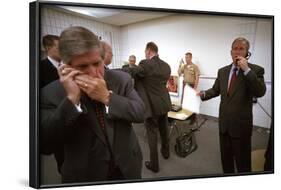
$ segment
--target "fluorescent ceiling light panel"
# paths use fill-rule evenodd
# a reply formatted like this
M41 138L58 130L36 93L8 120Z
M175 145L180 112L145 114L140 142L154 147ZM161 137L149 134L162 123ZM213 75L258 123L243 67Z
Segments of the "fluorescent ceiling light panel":
M112 16L118 14L125 11L113 9L95 8L85 7L67 6L58 6L64 9L78 13L89 16L97 18L100 18Z

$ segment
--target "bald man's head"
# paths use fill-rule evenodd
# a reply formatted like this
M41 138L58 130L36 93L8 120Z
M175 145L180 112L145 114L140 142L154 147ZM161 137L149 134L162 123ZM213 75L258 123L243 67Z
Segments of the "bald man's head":
M113 55L112 51L112 47L106 42L105 41L101 41L102 53L102 57L104 61L104 63L107 67L110 63L111 65Z

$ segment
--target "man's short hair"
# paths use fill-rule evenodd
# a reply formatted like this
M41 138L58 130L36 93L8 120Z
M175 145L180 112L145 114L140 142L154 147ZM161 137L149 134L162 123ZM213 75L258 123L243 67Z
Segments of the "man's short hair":
M153 42L148 42L146 46L146 49L150 49L152 51L156 53L158 53L158 49L157 45Z
M246 46L246 48L247 52L248 52L250 48L250 44L248 40L246 38L242 37L237 37L239 38L236 38L233 42L231 47L233 48L234 44L239 41L245 42Z
M92 32L84 27L74 26L75 27L70 27L66 29L61 33L59 43L59 49L60 55L62 59L65 64L69 64L70 61L74 56L83 54L87 52L96 48L100 48L100 42L97 36Z
M53 47L55 45L55 41L59 41L59 36L55 35L52 35L48 34L44 36L43 37L43 41L42 39L43 46L45 49L46 51L49 47Z
M129 59L132 58L134 58L136 61L136 56L135 55L131 55L130 54Z
M184 54L187 55L185 56L190 55L192 58L192 53L190 52L188 52Z

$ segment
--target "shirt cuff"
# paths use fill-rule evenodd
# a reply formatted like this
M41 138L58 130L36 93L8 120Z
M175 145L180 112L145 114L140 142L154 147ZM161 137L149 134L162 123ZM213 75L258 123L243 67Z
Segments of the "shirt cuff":
M250 71L252 70L249 68L245 71L244 72L244 76L246 76L249 72Z
M107 115L109 113L109 105L107 106L106 104L105 106L105 110ZM109 97L110 95L109 99L113 93L113 91L111 90L109 90Z
M109 106L105 105L105 110L107 115L109 112Z
M76 109L79 113L82 113L83 111L81 107L81 103L80 102L76 105L74 105Z
M201 100L203 98L205 98L205 91L200 91L200 96Z

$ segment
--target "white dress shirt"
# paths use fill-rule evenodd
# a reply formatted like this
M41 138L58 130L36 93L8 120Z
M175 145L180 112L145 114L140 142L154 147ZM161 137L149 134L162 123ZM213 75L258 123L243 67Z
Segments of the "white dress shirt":
M61 64L61 62L59 62L52 58L48 56L47 57L47 58L52 64L55 68L58 68Z
M235 68L236 67L237 67L233 62L232 65L229 75L228 82L228 89L230 84L230 83L233 71ZM249 72L251 69L249 68L245 71L244 72L244 76L246 76ZM236 75L237 77L240 69L239 66L236 72Z

